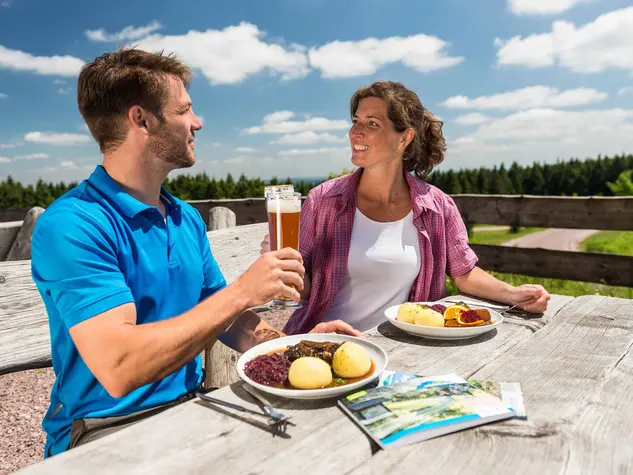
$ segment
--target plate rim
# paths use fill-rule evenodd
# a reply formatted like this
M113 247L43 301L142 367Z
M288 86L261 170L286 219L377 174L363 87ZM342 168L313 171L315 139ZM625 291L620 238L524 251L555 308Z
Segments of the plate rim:
M387 353L381 346L370 340L351 335L332 333L301 333L303 334L289 335L264 342L254 346L242 354L238 359L236 363L236 371L243 382L269 394L290 399L316 399L341 396L349 391L353 391L370 383L381 376L379 375L387 368L389 361L389 357ZM362 380L343 386L329 388L307 389L294 389L276 388L258 383L247 376L243 369L246 362L254 358L256 356L248 356L258 352L253 351L263 345L268 345L274 342L280 342L280 346L284 346L283 340L303 340L315 337L324 341L333 336L349 341L360 341L364 344L371 346L374 350L380 354L384 360L384 364L381 369L377 364L372 375L368 376ZM266 353L265 351L258 354Z

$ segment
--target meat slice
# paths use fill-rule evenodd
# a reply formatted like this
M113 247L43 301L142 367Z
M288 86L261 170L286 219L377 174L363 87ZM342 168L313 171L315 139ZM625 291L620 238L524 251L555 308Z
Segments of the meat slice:
M321 342L314 342L306 340L303 340L296 345L288 346L285 355L291 362L301 357L316 357L321 359L330 364L332 363L333 356L335 352L341 345L341 343Z

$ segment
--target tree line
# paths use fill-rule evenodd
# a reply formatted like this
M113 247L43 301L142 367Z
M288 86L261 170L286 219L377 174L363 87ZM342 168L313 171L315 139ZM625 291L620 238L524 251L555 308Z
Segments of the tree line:
M427 181L449 194L514 194L562 196L600 196L631 195L631 183L633 171L633 154L610 157L598 157L594 159L562 161L551 164L534 163L528 166L521 166L515 163L506 168L503 164L499 167L440 171L436 170L429 175ZM164 186L170 192L183 200L216 199L230 199L254 197L263 197L265 185L289 183L290 178L265 181L259 178L248 178L242 174L237 180L230 174L220 180L202 173L194 175L180 175L166 180ZM53 183L40 180L34 185L24 185L10 177L0 183L0 208L29 208L35 206L47 207L56 199L78 184L74 183ZM304 195L321 182L294 181L295 189ZM332 174L327 178L332 178L340 174ZM351 171L344 170L342 175Z

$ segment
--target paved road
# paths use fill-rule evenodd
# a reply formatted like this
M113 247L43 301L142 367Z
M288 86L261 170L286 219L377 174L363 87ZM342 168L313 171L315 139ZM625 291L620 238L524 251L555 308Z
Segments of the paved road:
M534 233L515 239L503 243L504 246L511 246L527 248L541 248L554 250L573 251L578 251L581 242L590 236L598 232L597 230L586 230L564 229L552 228L546 230Z
M480 232L497 231L501 231L510 229L510 227L508 226L491 226L489 227L473 227L473 232Z

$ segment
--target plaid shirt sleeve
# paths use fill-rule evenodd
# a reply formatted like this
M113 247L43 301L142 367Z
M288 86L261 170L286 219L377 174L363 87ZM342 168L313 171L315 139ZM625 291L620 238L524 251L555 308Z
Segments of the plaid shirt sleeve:
M444 212L446 227L447 268L447 274L451 277L455 277L463 275L471 271L477 264L478 258L474 252L469 246L467 230L459 211L452 198L447 195Z

